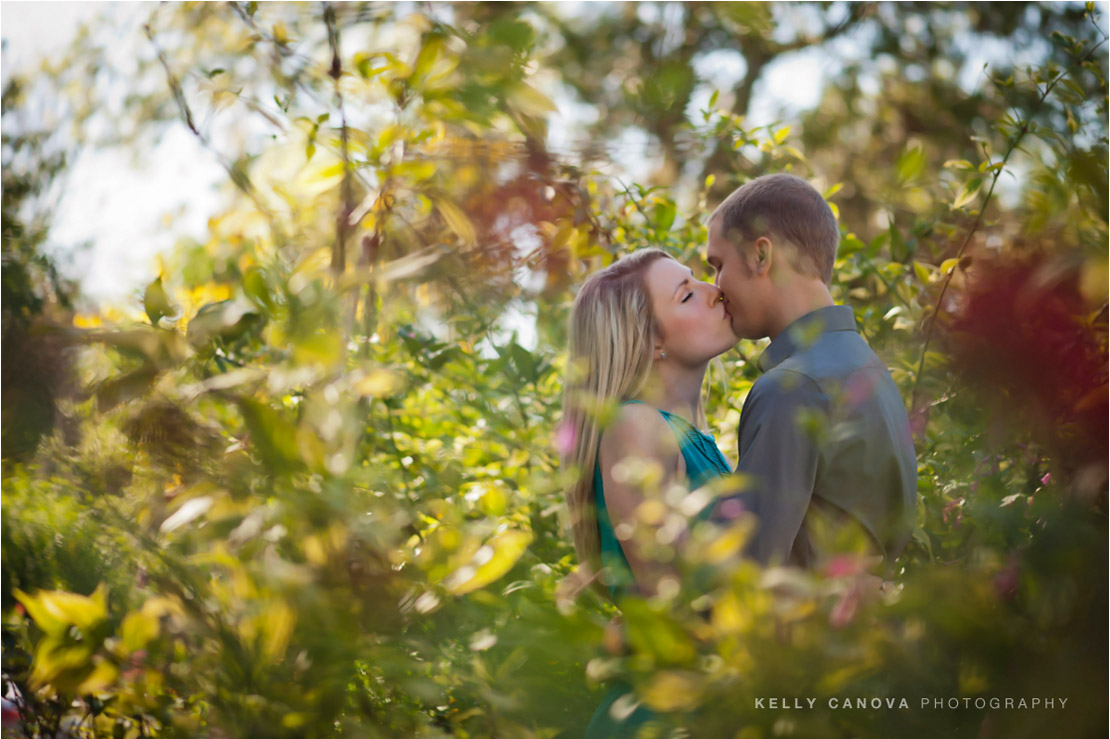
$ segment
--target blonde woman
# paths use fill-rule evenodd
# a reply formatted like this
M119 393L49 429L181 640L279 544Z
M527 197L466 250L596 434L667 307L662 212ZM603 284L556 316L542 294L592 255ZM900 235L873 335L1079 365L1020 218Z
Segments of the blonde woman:
M579 291L570 318L568 369L562 430L564 463L579 474L567 495L575 546L583 571L597 574L616 603L624 594L654 595L678 586L668 566L653 555L656 543L673 542L677 532L646 528L637 512L651 491L666 491L678 483L689 491L732 473L731 467L707 431L700 395L709 361L733 347L737 341L721 290L695 278L691 271L660 249L641 249L589 277ZM588 727L587 737L629 736L652 715L641 707L620 722L611 715L610 705L631 691L628 685L618 684L611 689Z

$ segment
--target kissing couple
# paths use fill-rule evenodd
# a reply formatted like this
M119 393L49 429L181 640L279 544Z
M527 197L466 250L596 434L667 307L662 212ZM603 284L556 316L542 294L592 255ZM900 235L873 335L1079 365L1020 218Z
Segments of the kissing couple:
M906 409L889 371L858 333L852 308L835 304L830 291L840 234L835 216L819 192L801 178L785 173L754 178L731 193L710 216L704 256L715 277L711 285L659 248L642 248L591 275L580 288L571 311L563 425L568 434L563 462L579 475L566 494L578 562L617 604L627 595L665 596L679 591L678 575L658 548L681 547L687 530L675 530L673 515L642 515L645 502L658 513L659 491L672 503L678 490L680 511L698 508L691 519L727 526L750 514L756 524L743 553L763 565L785 564L816 571L839 554L862 554L890 563L909 541L915 512L917 466ZM748 392L740 415L735 465L723 454L707 429L701 392L709 361L733 348L739 339L771 339L757 363L762 373ZM643 705L619 721L609 709L632 689L620 682L612 687L590 721L587 737L632 736L652 715ZM714 497L695 492L707 485L724 491Z

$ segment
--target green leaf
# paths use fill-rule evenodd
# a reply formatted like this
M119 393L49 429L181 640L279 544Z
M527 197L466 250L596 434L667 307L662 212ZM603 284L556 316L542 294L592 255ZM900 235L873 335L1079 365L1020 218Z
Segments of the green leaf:
M669 231L675 220L677 211L674 203L666 200L661 200L655 205L654 212L654 224L656 229L660 231Z
M444 199L436 201L436 207L447 224L456 234L464 244L469 245L476 243L476 234L471 221L461 209L453 203Z
M866 245L853 233L849 233L844 236L838 250L838 256L842 257L846 257L866 249Z
M918 261L914 261L913 264L915 274L921 283L928 284L931 280L932 274L932 270L931 266L922 263Z
M950 258L942 262L939 267L939 272L943 274L948 274L958 266L960 260L956 258Z
M244 294L257 306L265 310L268 314L272 315L275 307L264 273L258 266L251 266L243 275L242 283Z
M153 385L161 371L153 364L144 364L141 368L104 382L96 389L97 408L102 413L107 412L118 405L145 394Z
M903 262L912 251L907 245L900 231L899 231L892 222L888 230L890 237L890 251L892 259L896 262Z
M509 353L522 378L530 382L534 382L537 378L536 373L536 364L535 357L523 347L514 341L509 345Z
M253 304L240 298L205 304L189 322L186 332L186 338L193 347L199 348L216 337L231 341L250 329L259 327L266 321L261 315L253 310Z
M437 32L428 35L415 60L411 77L411 83L415 86L422 82L426 79L444 44L443 36Z
M784 146L782 151L784 151L797 159L802 162L806 161L805 157L800 150L792 146Z
M694 659L697 650L690 636L664 613L659 612L650 607L646 600L627 598L620 603L627 627L628 639L635 650L655 656L658 663L667 664L682 664Z
M545 95L524 82L518 82L507 89L507 99L512 107L527 115L541 117L549 113L556 112L557 108L551 100Z
M646 705L659 712L671 712L689 710L698 706L703 699L707 681L701 673L690 670L663 670L653 674L643 691L643 699Z
M161 275L147 286L144 292L144 309L152 325L157 325L162 317L169 316L175 312L175 308L171 303L169 297L164 288Z
M885 231L873 237L868 243L867 250L868 258L873 259L878 256L882 249L890 241L890 235L889 231Z
M292 356L295 363L302 366L313 366L332 367L342 360L344 347L341 334L321 329L310 334L297 336L292 343Z
M453 595L462 595L486 586L508 573L526 550L533 538L531 531L510 529L494 535L475 555L471 563L452 573L444 582L448 589Z
M160 525L160 533L169 533L191 522L205 513L211 508L213 501L209 495L187 499L181 506Z
M358 373L353 381L352 390L362 397L380 397L394 394L403 387L405 383L403 375L390 369L378 367L368 369Z
M32 596L19 590L15 590L16 597L24 606L36 625L46 633L54 635L61 635L71 626L76 626L90 636L107 618L106 589L102 582L89 597L65 591L40 591Z
M913 144L902 153L896 163L896 171L899 181L903 183L909 182L915 179L923 171L926 159L923 147L919 144Z
M951 206L951 209L958 209L973 201L977 195L982 185L982 178L976 177L965 183L957 194Z
M297 465L298 457L295 427L272 408L257 401L246 398L235 398L239 407L250 435L251 444L258 452L264 462L279 470L287 470Z

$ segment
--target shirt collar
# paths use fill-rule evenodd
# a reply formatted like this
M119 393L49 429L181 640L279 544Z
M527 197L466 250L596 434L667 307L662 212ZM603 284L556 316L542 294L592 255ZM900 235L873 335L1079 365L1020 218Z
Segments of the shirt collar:
M760 356L757 363L761 371L766 372L778 365L794 353L797 349L811 346L822 333L837 331L857 331L854 314L850 306L834 305L818 309L799 318L792 323L774 339Z

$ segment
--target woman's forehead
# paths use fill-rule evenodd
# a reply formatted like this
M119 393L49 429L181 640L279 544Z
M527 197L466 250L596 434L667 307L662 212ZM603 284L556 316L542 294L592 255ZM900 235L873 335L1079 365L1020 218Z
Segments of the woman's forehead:
M691 270L684 265L672 258L665 258L657 260L649 266L647 278L651 291L661 297L670 296L684 280L693 279Z
M649 267L649 275L653 275L658 278L667 279L675 278L675 286L683 279L690 277L692 273L690 269L673 258L668 257L655 260Z

